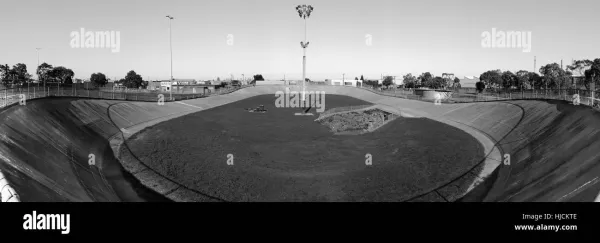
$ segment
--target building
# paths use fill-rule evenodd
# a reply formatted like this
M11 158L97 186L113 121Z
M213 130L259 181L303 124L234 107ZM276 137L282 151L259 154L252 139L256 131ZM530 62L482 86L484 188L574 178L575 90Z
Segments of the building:
M164 81L160 81L160 91L171 91L171 89L173 85L174 82L175 84L175 82L168 80L162 80Z
M349 86L358 87L362 87L362 81L360 80L351 79L348 79L344 80L331 80L331 85L338 85Z
M161 88L161 81L149 81L148 84L147 89L150 90L160 90Z
M194 79L174 79L176 85L193 85L197 83L198 82Z
M461 88L476 88L476 83L480 81L479 77L471 76L464 76L463 78L459 78L460 82Z
M324 85L329 84L331 83L327 80L316 80L312 81L312 79L309 83L320 85Z
M152 90L158 90L167 92L172 90L173 88L173 91L179 90L186 86L190 86L198 84L196 83L198 82L194 79L174 79L173 81L169 80L153 81L149 83L149 87L152 86Z

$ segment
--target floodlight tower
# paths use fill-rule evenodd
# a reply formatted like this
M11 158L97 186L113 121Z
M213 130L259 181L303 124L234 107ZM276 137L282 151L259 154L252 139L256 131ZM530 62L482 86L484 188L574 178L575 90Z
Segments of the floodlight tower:
M296 8L300 17L304 19L305 27L305 37L304 42L301 42L301 46L303 49L303 73L302 78L303 86L302 99L304 102L305 98L305 94L306 90L305 84L306 78L306 49L308 46L309 42L306 41L306 19L311 16L310 15L314 8L310 5L298 5Z
M171 20L172 20L175 18L167 14L166 18L170 19L169 20L169 25L170 43L170 48L171 66L171 70L170 72L171 76L169 88L170 94L170 100L172 100L172 95L173 83L172 66L172 45L171 28Z

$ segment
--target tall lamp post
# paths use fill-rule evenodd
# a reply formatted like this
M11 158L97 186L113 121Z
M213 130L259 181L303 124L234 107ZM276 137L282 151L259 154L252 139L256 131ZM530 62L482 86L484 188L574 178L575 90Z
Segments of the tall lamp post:
M590 86L591 88L591 97L592 107L594 107L595 101L594 96L596 87L595 86L595 79L596 73L594 72L593 71L591 77L592 77Z
M310 5L298 5L296 8L300 17L304 19L305 27L305 37L304 42L301 42L301 46L303 49L303 73L302 77L303 85L303 92L302 99L304 102L305 98L306 88L305 89L306 73L306 49L308 46L309 42L306 41L306 19L311 16L310 15L314 8Z
M169 25L170 49L171 65L170 78L171 76L169 88L170 94L170 100L173 100L172 96L173 82L172 67L172 45L171 28L171 20L175 19L174 18L174 17L168 15L166 16L169 20Z
M38 64L36 69L38 78L38 86L39 88L40 74L38 70L40 65L39 62L39 50L42 48L36 48L37 56L38 60ZM44 83L44 91L45 89L45 81Z

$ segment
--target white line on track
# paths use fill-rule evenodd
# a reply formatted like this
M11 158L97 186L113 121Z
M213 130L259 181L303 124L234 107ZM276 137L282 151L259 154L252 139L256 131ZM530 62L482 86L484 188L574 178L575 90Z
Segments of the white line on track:
M457 107L450 110L446 112L441 115L437 116L439 117L442 117L450 113L459 109L466 108L466 107L470 107L471 106L470 104L466 106L462 106L458 105Z
M175 103L177 103L193 107L200 109L204 109L201 107L189 104L182 102L178 101Z
M598 177L595 178L587 182L581 186L569 193L563 196L556 201L560 201L564 198L574 193L579 191L584 187L591 183L593 183L590 185L593 185L598 182ZM598 198L599 200L598 196L595 201L598 202ZM600 195L599 196L600 198Z

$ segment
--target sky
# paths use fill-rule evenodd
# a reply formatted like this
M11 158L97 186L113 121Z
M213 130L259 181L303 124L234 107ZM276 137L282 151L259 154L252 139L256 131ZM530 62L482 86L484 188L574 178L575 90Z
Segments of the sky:
M308 41L306 73L308 78L314 80L352 78L363 76L377 80L382 75L420 74L427 71L439 77L443 73L454 73L456 77L477 76L489 69L534 71L534 56L538 70L544 64L563 61L565 67L573 60L600 58L600 0L555 1L515 0L497 1L471 0L424 0L412 1L390 0L351 1L331 0L324 1L256 0L173 0L167 1L139 0L104 0L100 1L80 0L20 0L3 2L0 8L0 64L26 63L29 73L34 74L38 59L36 48L40 48L38 61L73 69L76 78L88 79L92 73L101 72L110 78L122 78L129 70L134 70L145 79L156 80L169 79L171 71L169 21L165 16L173 16L171 33L173 78L202 80L233 77L237 79L259 73L269 80L290 79L301 79L303 51L299 43L305 39L305 22L294 8L300 4L310 4L315 8L306 22L306 36ZM525 53L523 48L486 48L482 45L486 31L490 33L494 27L498 31L521 31L531 34L531 50ZM82 27L86 31L111 31L119 34L119 52L112 52L110 48L74 48L72 32L80 32Z

